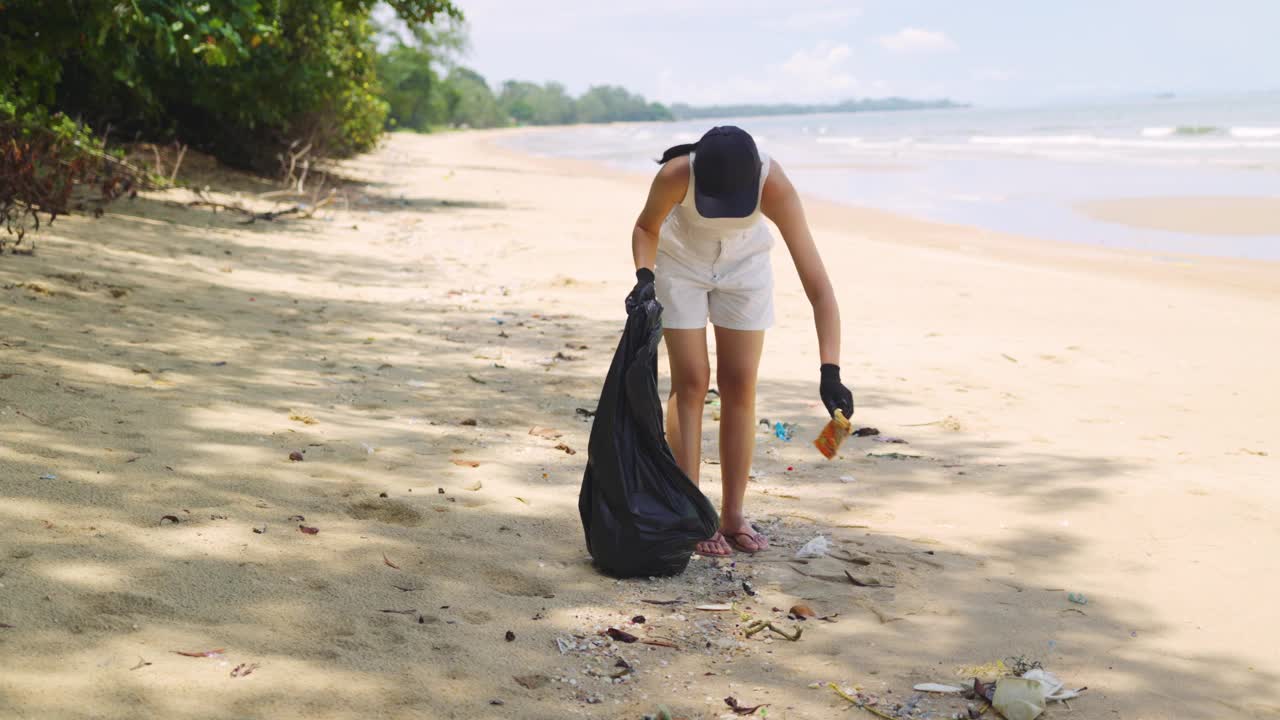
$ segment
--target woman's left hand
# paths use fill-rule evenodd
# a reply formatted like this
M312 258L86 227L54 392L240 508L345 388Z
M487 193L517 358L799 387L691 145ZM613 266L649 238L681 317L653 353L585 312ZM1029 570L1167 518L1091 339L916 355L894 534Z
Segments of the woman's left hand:
M829 414L833 417L835 409L840 409L846 419L851 418L854 410L854 404L851 391L841 382L839 366L832 364L822 364L821 369L820 396Z

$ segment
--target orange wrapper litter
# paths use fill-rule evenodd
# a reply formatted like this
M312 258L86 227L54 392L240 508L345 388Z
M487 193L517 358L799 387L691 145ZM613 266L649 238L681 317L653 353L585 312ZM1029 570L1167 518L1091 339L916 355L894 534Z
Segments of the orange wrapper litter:
M850 421L844 417L840 409L835 409L832 420L828 423L814 442L815 446L823 456L829 460L834 457L843 441L850 435L852 427Z

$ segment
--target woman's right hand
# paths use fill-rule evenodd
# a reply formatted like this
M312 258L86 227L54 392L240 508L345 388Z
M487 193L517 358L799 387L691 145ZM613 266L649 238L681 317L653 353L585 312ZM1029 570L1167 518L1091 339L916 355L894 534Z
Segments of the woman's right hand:
M652 270L643 267L636 270L637 283L625 299L625 307L628 314L632 312L646 302L655 299L655 276Z

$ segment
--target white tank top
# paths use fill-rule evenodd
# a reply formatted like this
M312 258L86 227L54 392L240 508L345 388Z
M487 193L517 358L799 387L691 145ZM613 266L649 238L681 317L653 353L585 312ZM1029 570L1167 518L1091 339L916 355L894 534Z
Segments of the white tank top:
M705 218L697 212L695 201L696 177L694 171L695 152L689 155L690 176L687 191L681 202L674 207L664 222L660 236L659 251L677 259L706 261L727 256L742 258L760 252L767 252L773 247L773 239L763 220L760 201L771 164L769 156L761 152L761 171L756 206L750 215L740 218Z

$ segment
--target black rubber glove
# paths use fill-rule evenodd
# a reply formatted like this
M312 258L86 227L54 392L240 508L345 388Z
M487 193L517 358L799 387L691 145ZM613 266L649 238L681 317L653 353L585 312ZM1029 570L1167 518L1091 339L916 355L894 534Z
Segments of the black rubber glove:
M636 270L637 283L625 300L625 307L628 314L629 314L649 300L655 299L655 276L653 271L647 268L641 268Z
M834 418L834 412L838 407L846 419L852 417L854 409L853 397L851 391L841 382L839 366L832 364L822 364L821 369L820 396L829 414Z

